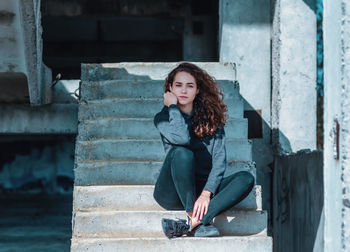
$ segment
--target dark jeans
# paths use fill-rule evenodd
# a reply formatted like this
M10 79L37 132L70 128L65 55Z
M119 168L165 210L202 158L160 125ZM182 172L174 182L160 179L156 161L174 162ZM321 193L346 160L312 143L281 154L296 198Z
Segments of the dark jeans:
M184 210L187 212L192 212L195 201L201 193L206 182L195 177L195 164L193 152L185 147L177 146L173 146L169 151L165 159L155 186L153 196L160 206L168 210ZM209 205L207 214L203 215L202 223L207 224L211 222L213 218L222 212L228 210L247 196L254 186L254 178L248 171L240 171L230 176L223 178L215 194L211 198Z

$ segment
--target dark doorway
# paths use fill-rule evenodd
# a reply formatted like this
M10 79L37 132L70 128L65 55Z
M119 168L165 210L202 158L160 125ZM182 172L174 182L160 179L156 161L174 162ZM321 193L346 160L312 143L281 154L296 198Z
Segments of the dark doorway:
M80 79L80 63L136 62L171 62L184 60L199 61L217 61L217 34L218 0L207 0L199 2L195 0L182 1L166 0L150 0L146 1L136 0L102 0L98 1L84 0L42 0L43 52L44 63L53 69L53 76L61 72L63 79Z

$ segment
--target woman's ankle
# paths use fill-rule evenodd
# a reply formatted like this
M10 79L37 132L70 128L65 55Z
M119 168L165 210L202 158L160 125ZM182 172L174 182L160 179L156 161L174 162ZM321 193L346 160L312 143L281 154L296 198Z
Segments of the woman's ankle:
M191 231L196 227L201 224L201 221L200 220L196 220L192 219L192 217L188 214L189 221L190 231Z

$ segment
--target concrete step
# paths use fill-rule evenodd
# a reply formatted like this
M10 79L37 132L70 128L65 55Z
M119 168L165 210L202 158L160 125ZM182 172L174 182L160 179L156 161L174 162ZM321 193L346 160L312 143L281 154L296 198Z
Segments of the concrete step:
M56 237L48 238L38 237L34 238L20 237L10 240L6 239L5 241L1 242L1 247L6 248L1 252L8 252L23 251L24 247L26 252L31 252L46 251L55 252L70 251L71 244L70 237L71 236L67 236L66 240L59 239Z
M162 161L90 161L88 162L77 162L75 170L75 185L112 185L125 184L129 185L136 184L155 184L163 163ZM227 163L227 167L225 172L224 177L231 175L239 171L244 170L251 172L255 178L256 176L256 172L255 163L250 161L233 161Z
M77 134L78 116L78 104L52 104L44 106L33 106L29 104L0 103L0 122L1 120L0 129L0 134L25 134L29 135L48 134Z
M150 237L165 237L161 225L161 218L177 219L176 218L186 219L186 211L109 211L81 212L79 211L74 213L73 233L73 237L95 238ZM215 217L212 224L219 229L221 235L246 235L257 234L266 235L267 211L242 211L230 210L222 213Z
M165 80L169 72L176 67L180 63L176 62L122 62L120 63L85 64L82 64L81 69L81 77L82 81L91 81L114 80ZM217 79L230 80L234 80L236 79L234 66L230 63L224 62L192 62L199 67L205 70L208 74L213 76Z
M88 211L109 210L130 211L153 210L165 210L153 199L154 185L112 185L108 186L74 186L74 211ZM244 209L249 210L261 210L261 186L255 186L247 197L232 208L232 210L240 210Z
M91 101L81 101L79 105L79 110L78 117L79 121L90 119L95 119L103 117L118 117L125 118L149 117L153 118L156 113L160 112L164 105L163 100L164 99L154 98L139 99L133 98L125 98L121 99L107 99ZM243 99L226 99L225 102L228 108L228 113L229 118L243 118Z
M152 118L115 118L103 118L96 120L87 120L79 124L78 129L79 134L78 137L79 140L89 140L101 138L121 138L125 139L129 138L146 139L160 139L160 134L155 126ZM225 133L227 138L248 138L248 122L246 118L234 118L227 120L225 127Z
M164 88L164 81L160 80L148 80L144 81L136 80L108 80L104 81L86 81L82 82L81 90L82 100L99 100L109 98L139 98L143 99L148 98L163 98ZM224 80L218 80L219 85L223 88L224 98L240 98L239 89L239 85L232 81Z
M143 160L155 161L163 160L165 157L164 149L161 140L150 140L108 139L98 139L100 140L81 141L77 141L76 146L76 159L79 163L84 160L99 160L103 161L112 160ZM227 160L241 160L252 161L252 155L251 140L245 139L226 139Z
M72 238L71 252L76 252L90 251L99 252L122 252L126 251L141 252L170 251L193 251L210 252L214 251L219 252L235 251L242 252L250 252L254 251L261 252L272 252L272 238L267 236L252 235L254 236L222 237L199 238L195 237L184 237L169 239L165 237L149 238Z

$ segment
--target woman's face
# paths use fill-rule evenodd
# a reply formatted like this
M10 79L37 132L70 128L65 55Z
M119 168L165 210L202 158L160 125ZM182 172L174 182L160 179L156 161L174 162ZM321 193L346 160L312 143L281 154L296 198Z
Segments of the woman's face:
M175 76L172 85L170 85L170 89L172 93L173 93L177 96L178 102L179 104L184 105L191 104L199 92L195 78L190 74L186 72L178 72Z

